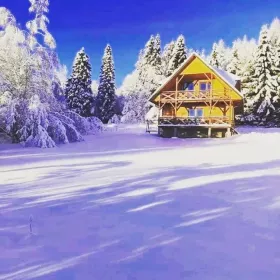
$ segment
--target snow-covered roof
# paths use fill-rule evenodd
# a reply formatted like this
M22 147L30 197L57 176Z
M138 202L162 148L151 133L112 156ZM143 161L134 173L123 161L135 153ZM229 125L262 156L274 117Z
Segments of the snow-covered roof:
M150 101L156 96L160 93L160 92L167 84L170 81L175 77L179 75L185 68L191 60L195 57L199 58L203 63L207 66L219 77L224 81L237 93L243 98L243 94L235 87L236 83L236 81L240 81L240 77L237 76L226 71L210 65L201 57L196 53L194 51L187 59L171 76L164 80L161 86L149 97L149 101Z
M238 81L242 79L236 75L235 75L224 70L219 68L215 67L212 66L213 69L226 81L234 87L235 87L236 83L236 81Z

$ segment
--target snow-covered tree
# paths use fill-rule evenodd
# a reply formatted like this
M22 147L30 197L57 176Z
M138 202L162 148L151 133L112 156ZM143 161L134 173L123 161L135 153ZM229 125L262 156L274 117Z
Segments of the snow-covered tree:
M155 72L157 75L161 75L162 73L162 65L161 48L161 41L160 36L158 33L155 38L154 44L153 53L151 60L151 66L154 66L155 68Z
M169 76L173 74L173 72L179 68L184 62L187 58L187 50L185 42L185 39L183 35L179 35L175 44L175 45L172 57L169 64L169 67L167 75Z
M274 69L275 73L274 73L277 86L277 94L280 98L280 37L276 43L275 41L274 51L274 55L273 59Z
M223 40L221 39L217 42L219 43L214 42L211 54L208 60L210 64L211 65L215 67L220 68L226 70L228 64L230 60L231 54L231 50L228 48L226 46Z
M280 22L279 18L275 18L270 25L268 31L268 38L271 42L273 46L277 44L279 42L280 38Z
M162 73L161 50L160 43L160 39L159 34L155 37L152 35L146 44L144 48L140 51L139 55L138 60L135 65L136 66L135 73L137 77L137 84L138 90L150 92L150 93L156 90L161 83L163 77Z
M139 89L131 92L127 93L126 98L124 105L123 112L123 116L121 120L124 123L144 123L145 121L145 116L147 113L149 109L149 105L147 101L147 97L149 94L149 92Z
M220 67L220 63L218 59L217 46L216 42L215 44L214 42L210 56L210 60L209 61L210 65L211 65L218 68Z
M89 57L86 53L83 47L76 55L74 60L72 73L67 83L65 93L66 98L69 109L74 111L82 116L87 117L91 116L91 111L93 103L93 96L91 88L91 66Z
M111 119L114 114L116 100L116 96L115 91L116 93L115 76L115 70L112 50L111 46L107 45L105 49L101 67L99 83L98 92L96 99L95 110L95 114L103 123L107 123Z
M162 73L164 77L168 77L170 74L171 73L170 64L171 59L172 59L175 46L175 42L173 39L170 43L166 44L163 50L162 57Z
M49 0L29 0L29 1L31 5L29 9L29 12L35 14L35 18L32 20L28 21L26 25L28 30L29 30L31 36L35 36L38 34L42 35L44 40L44 43L52 49L55 49L56 45L54 38L48 30L47 25L49 22L49 20L46 15L49 11ZM33 40L34 41L35 40L31 38L31 40Z
M254 39L248 39L248 37L246 35L241 38L238 39L233 42L233 48L235 48L237 50L240 63L240 68L246 68L247 64L251 64L254 59L255 54L257 49L257 41Z
M240 66L240 61L237 48L234 46L233 46L231 59L228 65L227 66L227 71L231 73L236 75L240 75L241 71Z
M54 85L60 86L58 74L59 69L58 60L54 51L50 51L49 46L40 44L34 36L33 39L35 44L30 45L30 38L31 34L27 31L19 28L14 17L4 8L0 8L0 113L0 130L5 132L15 142L20 142L26 146L49 147L53 147L58 143L67 143L73 141L82 141L82 135L85 131L89 132L93 125L87 120L77 115L69 114L55 97L54 90Z
M253 78L255 79L256 87L254 93L253 99L254 112L261 117L269 116L275 109L275 105L277 105L279 98L277 95L275 78L274 74L275 68L273 64L273 54L272 47L271 43L268 38L268 28L266 24L262 28L260 33L258 49L256 55L256 63L254 66L255 70Z

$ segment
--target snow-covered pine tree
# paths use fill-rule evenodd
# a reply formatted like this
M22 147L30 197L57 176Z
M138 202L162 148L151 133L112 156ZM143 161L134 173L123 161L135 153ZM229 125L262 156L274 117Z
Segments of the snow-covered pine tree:
M152 92L156 90L161 83L163 77L161 73L161 55L160 38L157 34L156 38L152 35L146 44L144 49L140 51L138 60L136 64L136 72L138 76L137 86L138 90L152 93Z
M121 88L117 91L125 97L123 112L122 122L132 122L137 123L145 121L145 116L149 108L148 102L148 98L155 89L161 84L164 77L161 70L162 66L161 55L160 38L159 34L155 37L152 35L139 54L138 60L135 65L136 69L124 79L123 83Z
M220 67L220 63L218 59L217 47L217 43L214 43L212 49L210 56L210 59L209 64L213 66L218 68Z
M240 75L241 70L240 67L240 62L237 48L234 45L232 49L232 54L231 59L228 65L227 66L227 71L231 73L236 75Z
M49 21L46 15L49 11L49 0L29 0L29 1L31 5L28 12L36 14L34 19L27 22L26 26L29 31L31 36L30 40L32 41L30 42L35 42L33 38L32 37L37 35L38 34L42 35L44 40L45 45L46 45L52 49L56 49L56 44L54 39L50 32L48 30L47 25Z
M169 68L170 66L170 62L172 58L175 46L175 42L173 39L170 43L166 44L162 53L162 73L164 77L167 77L171 75L171 72Z
M184 37L181 33L177 39L174 49L172 57L170 61L169 67L167 75L169 76L173 74L173 72L179 68L184 62L187 58L187 50Z
M275 72L275 68L273 64L273 52L271 43L268 38L268 29L267 25L264 25L261 30L260 34L258 47L256 55L256 64L254 65L255 71L253 76L256 86L253 97L253 110L256 115L262 118L269 116L275 109L275 105L278 105L279 99L277 95L276 88L276 83L274 74Z
M271 42L273 46L277 45L279 40L280 40L280 22L279 18L275 18L270 25L268 31L268 37Z
M115 74L113 55L111 46L108 44L105 49L100 72L100 77L99 82L98 93L96 99L95 109L94 113L102 122L106 124L111 119L114 114L115 110L116 97Z
M160 36L158 33L155 38L154 44L153 55L151 61L151 66L155 67L155 71L157 75L161 75L162 73L162 65L161 48L161 41Z
M280 99L280 38L275 42L274 49L274 53L273 62L275 69L274 68L275 73L274 73L277 86L277 97L278 95Z
M212 66L226 70L231 57L231 52L229 48L227 48L223 40L221 39L217 42L219 43L214 42L209 60L210 65L212 65Z
M91 88L91 66L89 57L86 53L83 47L76 55L73 65L72 73L70 77L67 82L65 93L67 104L69 109L84 117L90 117L93 103L93 96Z

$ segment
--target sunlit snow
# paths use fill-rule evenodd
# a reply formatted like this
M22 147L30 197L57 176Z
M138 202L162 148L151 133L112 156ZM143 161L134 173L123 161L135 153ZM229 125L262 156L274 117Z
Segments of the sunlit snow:
M51 149L25 148L10 144L0 144L0 280L35 279L109 279L119 280L134 279L193 279L197 280L220 279L257 280L261 279L278 280L280 273L279 236L280 192L280 129L240 128L241 134L230 138L218 139L162 139L153 134L146 134L143 126L122 126L109 126L104 133L87 137L85 142L70 144Z

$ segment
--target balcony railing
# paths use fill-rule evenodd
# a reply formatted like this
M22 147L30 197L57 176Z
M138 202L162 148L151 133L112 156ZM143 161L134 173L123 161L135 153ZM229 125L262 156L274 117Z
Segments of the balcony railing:
M212 99L213 100L230 100L230 95L223 91L213 91L211 94L211 91L193 91L187 90L185 91L166 91L161 93L160 96L160 101L163 102L171 102L176 100L179 101L204 101Z
M191 116L183 117L165 116L161 116L158 121L158 125L165 126L175 126L173 125L180 126L231 126L233 125L233 121L228 117L224 116L220 117L221 116L214 117L216 116L206 117L189 117Z

